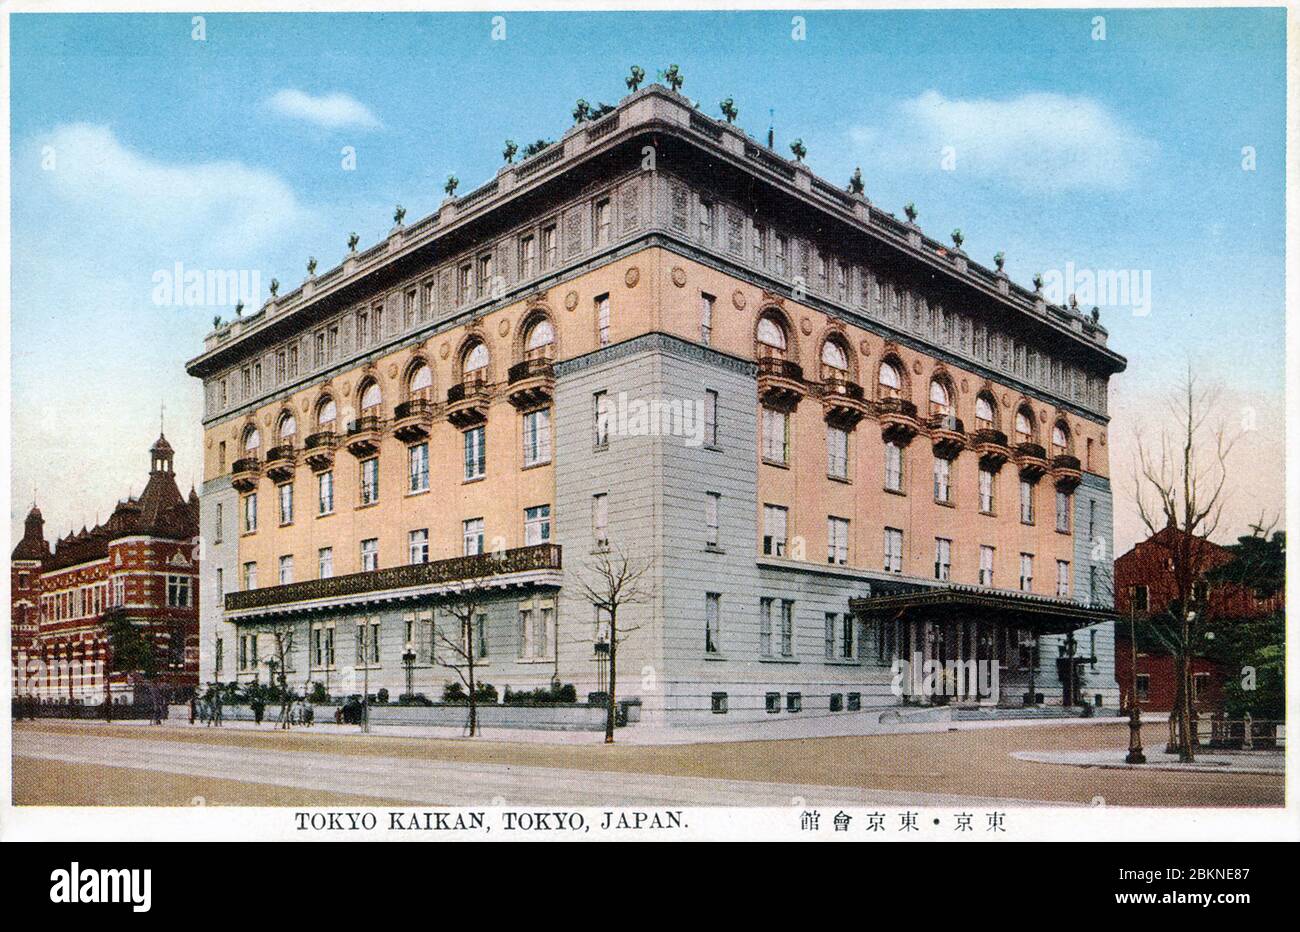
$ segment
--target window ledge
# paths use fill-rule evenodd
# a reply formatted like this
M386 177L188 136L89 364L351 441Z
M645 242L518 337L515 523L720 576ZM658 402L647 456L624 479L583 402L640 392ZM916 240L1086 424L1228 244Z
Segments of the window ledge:
M483 481L486 479L486 474L476 476L462 480L462 484L465 485L471 484Z
M838 476L830 474L827 474L827 480L846 485L852 485L852 480L845 476Z
M429 493L430 487L416 490L409 490L405 493L406 497L411 497Z
M894 495L902 497L906 497L907 493L903 490L899 489L892 489L888 487L883 487L883 491L888 494Z
M359 510L371 508L375 507L379 504L378 500L370 502L358 504L355 510Z
M725 661L729 659L726 655L720 652L711 652L705 651L702 658L706 661Z
M831 658L827 658L823 661L826 665L833 666L853 667L862 666L863 662L859 659Z
M703 548L704 552L713 554L724 555L726 554L726 550L717 546L706 544Z
M525 464L521 467L521 471L526 471L552 465L552 460L548 459L549 460L540 461L529 464Z
M759 662L763 663L786 664L797 664L801 661L796 657L768 656L759 656Z
M956 509L956 504L952 501L947 501L938 499L934 499L935 504L943 507Z
M765 458L761 459L762 464L776 468L788 470L791 468L788 462L782 462Z

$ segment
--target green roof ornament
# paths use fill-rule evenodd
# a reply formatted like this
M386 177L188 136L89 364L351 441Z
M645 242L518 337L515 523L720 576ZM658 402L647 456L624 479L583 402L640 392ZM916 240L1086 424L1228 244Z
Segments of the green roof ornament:
M444 191L448 197L455 197L455 192L459 184L459 180L455 174L448 175L448 177L444 185Z
M860 196L864 195L865 186L860 167L855 167L854 173L851 177L847 186L847 190L851 194Z
M960 228L952 230L951 237L956 249L960 252L964 240L964 236Z
M808 151L801 138L795 140L790 144L790 148L797 162L802 162Z
M625 82L630 91L634 93L638 90L640 84L644 82L645 78L645 73L644 69L637 65L632 65L628 77L625 78Z
M671 64L663 73L663 77L668 86L675 92L680 93L680 89L684 83L684 79L677 64Z
M278 279L272 278L269 285L269 291L272 298L276 297L278 293L279 285Z
M350 253L355 253L359 242L359 235L354 231L348 236L348 248Z
M581 123L587 121L591 114L591 108L589 103L583 98L579 98L576 102L572 115L575 123Z
M996 268L999 273L1003 272L1005 261L1005 253L999 250L993 257Z
M398 226L402 226L406 213L406 209L401 205L399 204L395 206L394 217L394 224Z
M1044 280L1041 273L1035 273L1032 280L1033 282L1035 293L1041 292Z
M508 164L513 163L513 159L519 148L517 144L511 139L506 139L503 150L503 159Z
M315 256L310 256L307 262L307 266L308 276L314 278L317 270L317 260Z
M913 202L909 202L904 206L904 211L908 219L908 223L915 223L918 214L918 210Z
M722 113L728 124L732 124L738 116L738 109L735 104L733 98L728 97L719 104Z

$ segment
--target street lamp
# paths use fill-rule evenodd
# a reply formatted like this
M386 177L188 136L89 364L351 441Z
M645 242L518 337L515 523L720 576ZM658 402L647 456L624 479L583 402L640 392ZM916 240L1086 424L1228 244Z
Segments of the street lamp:
M407 699L411 699L414 695L413 686L413 667L416 659L416 655L411 644L408 642L402 655L402 660L405 666L406 686L406 690L405 694Z
M1131 657L1131 682L1129 724L1129 749L1125 759L1128 764L1142 764L1146 762L1141 741L1141 715L1137 692L1138 675L1137 670L1136 632L1135 611L1132 598L1130 595L1130 635Z

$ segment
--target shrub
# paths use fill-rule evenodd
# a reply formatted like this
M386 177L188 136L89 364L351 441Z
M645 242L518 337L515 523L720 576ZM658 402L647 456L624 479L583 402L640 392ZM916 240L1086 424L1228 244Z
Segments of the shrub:
M467 695L462 685L459 681L453 681L448 683L444 687L442 697L443 701L454 703L467 701Z
M309 699L313 704L326 704L330 703L330 695L324 684L320 680L312 683Z
M513 691L507 686L503 703L509 705L549 705L576 702L576 688L571 684L553 684L546 687L541 687L531 690Z
M379 704L387 704L390 698L388 688L382 688L377 691L376 702Z

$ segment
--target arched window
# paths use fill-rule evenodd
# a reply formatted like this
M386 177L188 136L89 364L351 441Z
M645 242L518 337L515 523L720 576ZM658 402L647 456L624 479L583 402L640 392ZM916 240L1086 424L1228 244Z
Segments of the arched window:
M550 321L543 317L534 322L528 331L525 346L526 352L533 354L539 351L544 351L554 343L555 335L553 327Z
M1015 418L1015 429L1018 442L1030 442L1033 438L1033 425L1031 413L1024 407L1017 410Z
M464 377L468 379L472 375L477 378L482 376L490 361L490 356L486 344L477 341L464 357L463 370Z
M773 350L783 353L787 350L787 339L784 327L776 320L768 315L759 319L757 331L757 338L760 344Z
M290 413L286 412L281 416L278 426L278 435L281 442L286 443L291 442L296 434L296 418Z
M930 390L929 394L931 415L937 415L948 416L951 408L949 390L940 379L933 379L930 384Z
M882 362L879 368L878 379L881 397L898 397L901 392L901 377L898 369L892 362Z
M418 398L426 396L432 385L432 372L426 363L420 362L411 370L408 380L408 392L411 398Z
M256 427L250 426L245 431L243 435L243 446L245 451L249 453L255 453L260 447L260 434Z
M361 408L364 411L378 407L382 402L382 392L377 382L370 381L365 387L361 395Z
M1066 427L1062 422L1057 422L1053 427L1051 441L1055 452L1063 454L1067 452L1068 446L1068 433Z
M977 396L975 407L975 416L977 429L993 429L994 415L993 404L985 393Z
M333 424L337 416L337 410L334 400L327 398L318 406L317 413L317 422L320 428L327 429Z
M838 343L832 340L827 340L823 345L821 356L821 361L825 365L842 372L847 371L849 367L847 355L843 347Z

